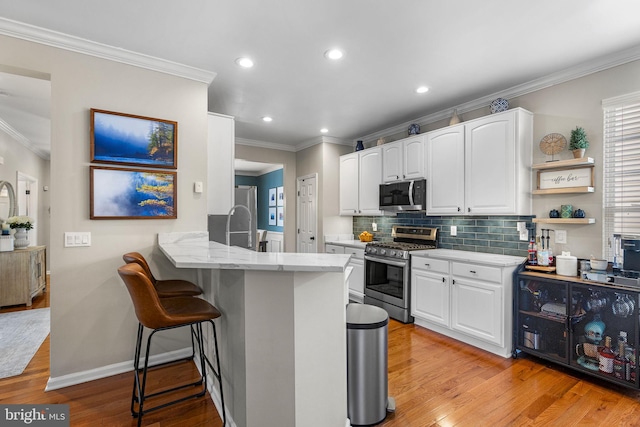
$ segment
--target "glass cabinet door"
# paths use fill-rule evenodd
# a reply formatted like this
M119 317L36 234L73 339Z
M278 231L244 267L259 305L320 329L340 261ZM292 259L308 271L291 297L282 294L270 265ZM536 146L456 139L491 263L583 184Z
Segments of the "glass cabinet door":
M540 357L564 363L568 363L567 295L568 296L567 282L526 277L519 276L518 280L517 311L516 316L517 348Z
M638 338L638 293L622 288L571 284L571 333L570 362L572 366L597 376L629 386L637 383L636 345Z

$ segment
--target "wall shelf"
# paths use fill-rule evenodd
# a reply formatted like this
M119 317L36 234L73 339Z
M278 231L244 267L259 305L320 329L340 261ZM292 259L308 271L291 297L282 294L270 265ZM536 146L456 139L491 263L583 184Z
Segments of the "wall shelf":
M532 165L532 170L557 169L569 168L580 167L587 167L595 165L593 158L587 157L582 158L565 160L553 161L537 164Z
M541 223L562 224L595 224L595 218L533 218L533 223Z
M537 195L557 194L580 193L593 193L596 189L592 186L584 186L580 187L557 188L553 189L539 189L533 190L532 194Z

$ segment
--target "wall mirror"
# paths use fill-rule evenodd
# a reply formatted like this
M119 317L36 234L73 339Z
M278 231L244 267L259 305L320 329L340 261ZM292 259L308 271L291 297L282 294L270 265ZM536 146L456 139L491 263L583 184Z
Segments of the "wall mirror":
M15 192L13 187L10 182L6 181L0 181L0 223L6 221L10 217L15 216L16 203Z

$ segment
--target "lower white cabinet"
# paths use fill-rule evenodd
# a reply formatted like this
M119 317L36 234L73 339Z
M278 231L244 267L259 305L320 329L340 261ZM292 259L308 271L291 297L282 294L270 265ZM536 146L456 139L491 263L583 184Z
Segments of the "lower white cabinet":
M510 357L512 353L512 286L513 274L525 258L450 250L438 249L421 252L412 256L411 279L412 294L411 311L417 325L427 328L504 357Z
M346 254L350 254L351 256L348 266L353 268L349 281L349 299L357 302L364 303L364 248L355 248L355 247L337 244L325 244L325 253Z

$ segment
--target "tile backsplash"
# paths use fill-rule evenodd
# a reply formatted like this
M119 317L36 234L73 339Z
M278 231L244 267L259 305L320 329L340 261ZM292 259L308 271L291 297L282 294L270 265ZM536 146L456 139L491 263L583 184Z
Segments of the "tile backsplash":
M528 230L534 228L533 216L427 216L423 213L400 213L395 216L369 216L353 217L353 230L355 237L365 230L373 233L376 240L387 241L392 240L391 229L393 225L411 225L438 228L438 247L441 248L519 256L527 256L528 241L521 241L517 229L517 222L526 222ZM452 225L457 227L457 235L452 237L450 231ZM377 223L378 231L372 232L372 222Z

